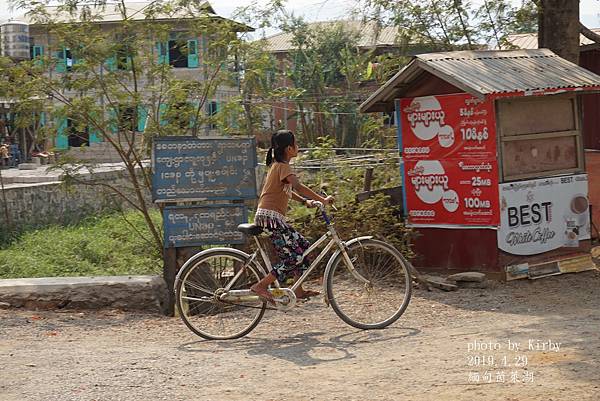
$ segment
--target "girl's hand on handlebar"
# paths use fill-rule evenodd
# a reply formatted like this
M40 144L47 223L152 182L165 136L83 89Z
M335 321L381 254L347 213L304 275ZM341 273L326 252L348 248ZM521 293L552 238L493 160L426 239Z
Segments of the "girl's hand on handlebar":
M306 206L309 208L313 208L318 207L323 204L322 203L316 200L307 199L306 204Z
M335 199L334 197L330 195L325 198L323 203L326 205L332 205L334 203Z

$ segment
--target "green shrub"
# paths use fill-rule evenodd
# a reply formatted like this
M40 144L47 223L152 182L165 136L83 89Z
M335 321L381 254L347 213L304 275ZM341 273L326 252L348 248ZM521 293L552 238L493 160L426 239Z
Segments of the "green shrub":
M381 194L371 197L362 202L356 202L356 195L363 191L365 167L346 167L340 163L339 167L319 170L302 170L302 158L321 159L325 165L332 162L336 156L333 148L336 142L323 138L318 138L317 147L307 155L297 158L298 170L301 182L316 191L323 191L335 197L338 211L332 211L336 229L344 241L361 235L371 235L392 244L408 258L414 257L410 247L410 240L413 232L405 226L399 207L391 204L389 197ZM295 202L290 202L290 210L287 215L290 223L311 241L318 239L325 231L325 225L320 217L315 217L315 209L309 209ZM401 182L399 167L396 159L390 159L388 153L379 155L381 162L374 166L371 189L381 189L399 186Z
M54 226L25 233L19 238L0 251L0 278L115 275L156 274L162 270L162 260L155 247L136 234L136 230L146 237L150 236L142 215L129 211L125 215L131 226L124 221L122 215L118 214L89 217L79 224L64 227ZM160 214L156 210L152 216L160 225Z
M351 202L339 207L337 211L332 211L335 227L341 238L345 241L357 236L370 235L389 243L397 248L406 258L412 258L413 254L410 248L410 242L411 230L406 227L400 214L398 207L390 205L389 198L381 193L362 202ZM290 223L312 242L325 232L325 224L320 216L315 217L314 209L300 208L295 208L290 215Z

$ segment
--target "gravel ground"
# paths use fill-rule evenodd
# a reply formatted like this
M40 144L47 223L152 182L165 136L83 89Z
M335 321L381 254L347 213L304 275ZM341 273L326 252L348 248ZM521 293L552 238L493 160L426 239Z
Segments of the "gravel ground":
M192 334L178 318L116 311L83 311L37 312L21 310L0 310L0 400L387 400L600 400L600 271L585 272L502 284L486 289L463 289L451 293L416 289L406 314L396 323L386 330L363 332L346 325L319 300L313 300L288 313L269 311L256 329L243 339L217 342L204 341Z

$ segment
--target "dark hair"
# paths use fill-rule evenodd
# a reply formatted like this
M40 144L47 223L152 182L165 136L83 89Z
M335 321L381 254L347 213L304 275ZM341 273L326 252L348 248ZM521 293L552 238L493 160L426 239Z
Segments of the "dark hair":
M271 146L268 151L266 157L266 165L269 166L273 163L273 158L278 162L285 162L284 158L285 156L285 149L289 146L293 146L295 143L295 137L291 130L278 130L271 138Z

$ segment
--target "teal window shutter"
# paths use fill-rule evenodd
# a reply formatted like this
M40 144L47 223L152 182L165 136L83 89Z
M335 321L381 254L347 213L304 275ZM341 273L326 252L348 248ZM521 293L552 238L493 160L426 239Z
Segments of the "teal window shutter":
M166 114L167 109L167 105L163 103L164 104L160 104L159 109L159 124L160 126L164 126L168 124L168 120L165 118L162 117Z
M64 48L62 48L62 49L56 52L55 53L55 58L57 59L55 69L56 72L62 73L66 72L67 68L66 63L66 53Z
M39 123L40 127L44 127L46 124L46 113L44 112L40 112L39 121Z
M100 132L95 125L88 125L89 139L89 143L95 143L102 142L102 138L100 134L102 134ZM97 113L93 112L91 116L93 120L97 121Z
M161 64L169 64L169 59L168 42L157 42L156 45L158 56L158 63Z
M97 134L99 134L98 130L94 127L90 127L89 132L89 143L95 143L102 142L101 136Z
M61 149L68 149L68 136L66 131L67 129L67 117L63 117L58 119L57 126L57 135L55 143L56 148Z
M117 133L118 129L118 115L116 110L112 108L109 108L108 114L109 118L108 124L109 128L109 130L113 133Z
M199 106L199 102L195 101L191 103L192 110L191 108L190 122L190 128L194 128L197 124L196 116L196 112Z
M188 40L187 44L188 56L188 68L197 68L199 65L198 48L197 44L197 40Z
M34 59L38 59L35 61L35 65L39 66L43 65L43 61L41 59L43 56L43 46L35 45L37 46L33 46L33 54L32 54Z
M43 46L35 45L37 46L33 46L33 57L35 58L43 56Z
M110 58L106 60L105 64L105 68L109 71L115 71L117 66L117 61L116 56L111 56Z
M137 131L140 132L144 132L145 130L147 120L148 116L148 110L146 106L141 105L139 106L138 107L138 112Z

